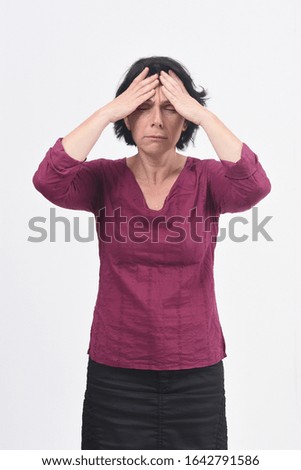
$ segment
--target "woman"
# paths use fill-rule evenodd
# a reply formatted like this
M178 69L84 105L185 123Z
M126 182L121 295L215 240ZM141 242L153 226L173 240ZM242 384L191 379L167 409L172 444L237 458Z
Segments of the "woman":
M52 203L65 208L90 211L95 215L100 257L99 288L91 330L86 390L83 409L82 449L227 449L227 424L226 420L223 360L226 356L224 340L216 304L213 273L214 252L220 213L249 210L270 192L271 184L255 153L241 141L211 112L205 108L206 91L197 91L188 72L182 64L170 58L154 56L138 60L130 67L113 100L101 108L65 137L57 140L40 164L33 178L34 186ZM87 156L108 123L113 123L116 136L137 147L136 155L115 160L104 158L86 161ZM175 149L183 149L193 137L198 127L203 127L220 160L180 155Z

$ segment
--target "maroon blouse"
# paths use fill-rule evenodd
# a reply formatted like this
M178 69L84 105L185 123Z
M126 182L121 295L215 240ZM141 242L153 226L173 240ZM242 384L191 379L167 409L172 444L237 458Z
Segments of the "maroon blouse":
M115 160L103 158L80 162L67 154L64 149L61 136L45 155L33 177L33 183L36 189L53 204L64 208L88 211L94 213L96 231L98 236L100 261L98 294L95 305L88 353L93 360L110 366L140 369L165 370L186 369L213 365L227 356L216 303L213 270L216 239L220 214L245 211L254 206L270 192L271 184L256 155L244 142L240 160L235 163L223 160L204 159L188 156L184 166L166 197L163 208L158 210L148 208L142 192L133 173L127 165L125 157Z

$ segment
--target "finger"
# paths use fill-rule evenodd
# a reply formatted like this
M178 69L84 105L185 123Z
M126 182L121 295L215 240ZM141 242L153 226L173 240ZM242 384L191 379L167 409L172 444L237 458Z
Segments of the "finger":
M175 96L163 85L162 87L161 85L161 90L166 99L167 99L174 107L176 102L175 100Z
M150 90L154 90L159 84L159 80L157 77L155 80L150 83L141 84L141 85L137 90L138 94L141 95L141 94L149 92Z
M137 102L137 106L145 101L154 95L156 92L155 88L159 85L159 81L157 78L154 82L147 84L143 87L136 88L136 89L132 91L131 98L136 104Z
M149 67L145 67L140 74L137 75L133 81L137 81L142 80L140 79L144 80L153 79L153 78L158 76L158 73L156 73L147 77L147 75L149 71ZM146 78L140 78L144 76L145 74ZM138 78L139 80L137 80Z
M135 78L136 79L133 79L132 83L134 82L136 83L140 81L140 80L144 78L141 77L147 76L148 70L149 72L149 67L145 67Z
M140 72L141 73L137 75L140 76L148 73L149 69L149 67L147 66Z
M180 81L181 81L177 74L171 69L169 69L168 72L168 74L172 76L176 79Z
M154 74L146 78L141 82L139 83L141 84L138 84L143 86L147 84L151 83L156 80L158 80L158 74L156 74L158 73Z
M160 75L160 80L163 85L171 91L176 92L178 84L177 83L174 79L164 72L165 73Z
M176 79L170 75L172 74L168 73L167 73L163 70L160 71L160 76L164 77L165 78L173 81L174 80Z
M153 96L154 96L155 92L156 92L155 89L152 89L147 92L144 93L138 97L136 103L137 107L141 104L143 103L149 99Z
M185 89L185 88L182 81L181 80L173 71L173 70L170 69L168 72L168 75L166 72L162 71L163 73L163 77L171 83L172 83L172 81L176 82L179 87L180 85L181 90L184 91ZM172 79L170 80L168 79Z
M182 81L180 79L174 71L170 69L168 72L169 75L180 84L182 84Z
M132 82L130 86L132 87L130 88L136 87L134 86L142 87L150 83L151 83L157 79L158 79L158 75L157 73L145 78L142 77L140 80L137 80L141 74L138 75Z
M161 87L161 90L166 98L173 104L173 100L174 96L163 84Z

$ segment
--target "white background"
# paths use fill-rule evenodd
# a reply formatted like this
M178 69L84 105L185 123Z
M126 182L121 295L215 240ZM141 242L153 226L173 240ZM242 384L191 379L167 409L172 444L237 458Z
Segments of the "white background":
M300 52L300 1L258 0L115 1L77 0L29 0L25 2L9 0L1 2L1 194L1 293L0 356L1 364L1 414L0 449L80 449L80 435L82 404L85 389L88 342L98 284L98 256L96 239L90 243L65 242L62 224L57 223L57 241L29 242L28 236L37 236L28 227L29 220L36 216L46 217L44 228L48 227L51 204L32 185L32 177L48 148L114 97L118 85L128 67L139 58L154 55L166 55L182 62L189 70L196 84L204 85L210 97L207 105L229 128L257 154L272 184L272 191L258 206L259 220L269 215L274 216L265 228L274 240L269 242L259 235L259 241L236 243L228 239L216 246L215 257L216 296L228 354L224 361L228 427L230 449L301 449L300 308L297 304L297 259L299 255L298 186L300 179L300 154L296 139L300 102L298 69ZM106 128L88 158L117 158L133 155L136 149L116 140L112 125ZM200 128L195 144L181 153L202 158L218 158L204 132ZM79 217L82 237L87 232L89 213L62 209L56 206L56 216ZM251 234L251 227L240 225L237 235ZM231 214L221 215L220 226L227 227ZM251 221L251 210L239 214Z

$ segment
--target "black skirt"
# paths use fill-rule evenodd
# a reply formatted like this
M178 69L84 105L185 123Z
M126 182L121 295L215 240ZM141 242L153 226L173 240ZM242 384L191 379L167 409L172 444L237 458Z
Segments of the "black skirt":
M224 369L222 361L210 366L183 370L144 370L113 367L98 363L89 358L87 376L87 384L83 406L82 423L82 437L81 450L108 449L200 449L205 450L214 449L227 450L227 426L225 408Z

